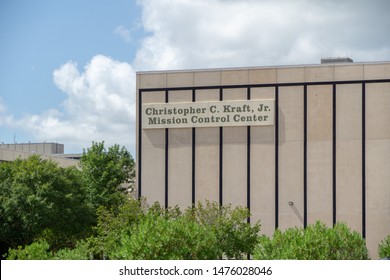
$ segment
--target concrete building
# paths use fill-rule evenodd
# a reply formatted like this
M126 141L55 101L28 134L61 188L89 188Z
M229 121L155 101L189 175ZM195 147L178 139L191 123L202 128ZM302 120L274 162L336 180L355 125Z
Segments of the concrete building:
M337 222L345 222L365 237L371 258L377 258L377 244L390 233L390 62L376 63L353 63L348 61L340 63L336 60L317 65L149 72L137 72L137 173L138 195L146 197L149 203L159 201L162 205L187 207L199 200L210 200L225 204L248 206L252 214L251 221L261 220L263 234L271 235L276 228L303 227L320 220L331 226ZM260 112L259 108L269 108Z
M64 154L64 145L58 143L46 142L44 143L26 143L0 144L0 162L13 161L18 158L25 159L34 154L39 154L44 159L50 159L56 162L61 166L65 167L78 165L81 154Z

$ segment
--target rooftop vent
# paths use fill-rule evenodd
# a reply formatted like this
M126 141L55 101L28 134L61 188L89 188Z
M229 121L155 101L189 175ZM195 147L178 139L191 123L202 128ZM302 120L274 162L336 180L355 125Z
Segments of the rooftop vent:
M327 64L344 63L351 63L354 61L351 58L347 57L338 57L334 58L322 58L321 60L321 64Z

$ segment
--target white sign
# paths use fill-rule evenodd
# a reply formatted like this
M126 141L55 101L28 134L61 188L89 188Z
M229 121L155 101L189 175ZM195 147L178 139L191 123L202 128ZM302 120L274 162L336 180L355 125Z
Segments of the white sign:
M251 126L274 125L274 100L267 99L265 100L250 100L228 101L195 102L181 103L147 103L142 105L142 125L143 129L172 128L210 127L241 126Z

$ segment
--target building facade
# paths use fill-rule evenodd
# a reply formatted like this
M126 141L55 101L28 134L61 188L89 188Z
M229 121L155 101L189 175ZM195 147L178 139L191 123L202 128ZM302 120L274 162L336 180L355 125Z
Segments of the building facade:
M261 232L270 236L276 228L303 227L320 220L330 226L337 222L344 222L365 237L371 258L377 257L377 246L380 241L390 234L390 62L376 63L346 63L312 65L154 72L137 72L137 173L138 195L146 197L150 204L158 200L162 205L187 207L198 201L210 200L224 204L241 205L249 208L252 214L251 221L261 220Z
M49 142L45 142L43 143L24 143L0 144L0 162L8 162L13 161L17 159L26 159L33 154L37 154L41 155L41 158L48 160L52 160L56 162L63 167L78 166L82 154L64 154L64 144Z

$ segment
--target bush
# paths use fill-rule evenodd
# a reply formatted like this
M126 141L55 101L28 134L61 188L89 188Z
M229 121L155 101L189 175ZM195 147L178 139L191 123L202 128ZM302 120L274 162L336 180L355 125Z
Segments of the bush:
M117 210L100 209L96 235L88 240L90 253L97 259L215 259L223 257L241 259L252 253L258 241L259 223L253 224L248 224L249 211L241 207L232 208L231 205L220 206L216 203L205 202L206 204L198 203L197 207L189 207L184 213L177 207L165 209L157 203L148 208L143 200L139 201L130 199Z
M390 258L390 235L389 235L384 239L382 240L378 246L378 253L380 258Z
M27 245L23 248L24 247L20 246L16 249L10 249L5 257L9 260L47 260L52 259L52 254L49 250L50 246L48 242L45 240L40 240L35 242L34 242L29 245Z
M121 245L114 251L110 258L115 259L133 259L162 260L175 259L180 260L215 259L219 256L221 251L217 246L216 238L214 234L206 228L193 221L188 221L185 217L181 216L177 218L167 218L163 216L157 216L150 214L133 230L131 235L122 234L121 239Z
M260 230L260 223L248 223L248 219L250 215L249 209L238 206L233 208L230 204L221 206L215 202L206 201L205 204L199 202L196 207L188 208L186 212L187 217L194 220L199 224L210 229L215 234L218 246L222 251L223 257L230 259L242 259L253 253L254 248L258 242L258 234Z
M306 229L300 228L290 228L283 232L276 230L271 239L265 236L261 236L259 244L256 248L254 254L254 259L288 259L311 260L361 260L368 259L368 252L364 240L360 234L356 232L352 232L344 223L338 223L332 228L328 228L322 223L317 221L314 225L309 225Z
M95 233L92 237L88 238L88 244L89 252L93 257L95 259L107 259L109 255L113 255L113 253L117 248L121 246L121 241L122 235L131 235L134 227L140 223L144 219L147 212L146 203L144 199L138 200L130 198L123 203L118 209L114 209L108 210L102 207L98 209L98 221L97 225L94 229Z

